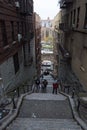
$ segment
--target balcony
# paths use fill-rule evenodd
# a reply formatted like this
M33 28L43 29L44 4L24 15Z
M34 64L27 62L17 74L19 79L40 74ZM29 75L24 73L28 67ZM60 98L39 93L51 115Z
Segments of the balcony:
M60 0L60 8L68 8L70 4L74 3L73 2L73 0Z

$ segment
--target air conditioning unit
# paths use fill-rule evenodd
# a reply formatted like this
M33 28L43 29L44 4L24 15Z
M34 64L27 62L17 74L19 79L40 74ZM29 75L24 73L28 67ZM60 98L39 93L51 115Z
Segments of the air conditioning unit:
M19 43L22 37L22 35L20 34L18 34L18 39Z
M17 0L15 3L16 8L19 8L20 6L19 2Z

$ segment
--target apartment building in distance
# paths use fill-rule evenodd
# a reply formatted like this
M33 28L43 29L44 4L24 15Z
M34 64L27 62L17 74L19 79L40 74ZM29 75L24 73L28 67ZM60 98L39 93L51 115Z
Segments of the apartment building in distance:
M41 71L40 73L41 69L41 20L40 16L36 13L34 13L34 21L35 25L34 23L35 27L34 26L35 30L35 56L36 70L36 75L39 76L40 76Z
M63 73L65 72L65 78L70 82L77 80L78 83L80 83L79 86L82 85L85 90L87 90L87 0L60 0L61 16L60 18L61 20L59 24L60 33L59 38L60 36L60 42L59 47L64 57L68 59L68 65L70 65L72 69L73 72L71 76L70 75L69 71L66 72L64 71L67 70L69 67L66 70L64 67L63 72ZM77 78L78 79L74 79L75 75ZM63 61L64 60L60 61L63 62Z
M43 41L50 42L53 36L52 25L52 23L53 19L52 21L49 17L45 20L41 20L41 41Z
M32 78L34 74L33 61L33 56L34 52L33 49L35 45L34 44L34 30L33 11L33 0L26 0L28 1L22 0L0 0L0 92L1 94L2 89L5 91L9 91L13 89L14 89L27 80ZM3 85L2 87L1 85L2 83Z

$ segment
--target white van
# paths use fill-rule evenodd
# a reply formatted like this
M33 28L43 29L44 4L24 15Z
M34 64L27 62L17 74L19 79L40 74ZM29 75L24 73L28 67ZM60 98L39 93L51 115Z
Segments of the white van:
M46 70L53 71L53 63L50 61L46 61L46 60L42 62L42 68L44 72Z

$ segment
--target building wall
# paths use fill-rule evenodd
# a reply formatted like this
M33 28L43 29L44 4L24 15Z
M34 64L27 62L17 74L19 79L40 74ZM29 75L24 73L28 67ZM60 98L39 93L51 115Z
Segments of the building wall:
M18 53L19 61L19 67L20 65L19 70L15 75L14 63L13 62L13 57L11 57L0 65L0 68L1 76L3 80L4 86L4 90L6 90L6 91L14 89L14 88L19 86L24 82L27 80L31 80L32 82L33 78L33 77L35 73L35 69L33 65L32 65L29 67L24 67L23 56L23 49L21 48Z
M35 61L36 65L36 71L37 69L36 75L39 76L40 76L41 71L40 73L41 69L41 20L40 16L36 13L34 13L34 17L35 27L35 59L36 63Z
M76 32L76 34L75 32L73 36L74 38L72 44L72 48L71 46L72 52L72 67L77 76L77 78L78 76L85 89L87 89L87 59L86 61L87 57L87 48L86 48L82 45L87 42L87 34L80 33Z
M14 1L11 5L10 3L3 0L4 1L0 3L0 7L1 11L0 16L0 63L1 63L7 59L9 57L15 53L15 47L16 49L21 48L18 46L21 46L21 41L19 45L18 40L18 33L19 33L24 36L25 32L24 30L22 34L22 27L21 23L23 23L23 29L25 25L24 17L23 19L22 15L20 20L19 16L20 18L20 16L17 15L18 11L16 9ZM12 34L13 32L14 39L12 38ZM16 23L19 23L19 31L18 28L18 24ZM4 34L2 37L2 31ZM12 30L12 26L13 24L13 28ZM3 30L4 30L6 31L3 32Z
M0 14L0 18L1 24L3 19L4 23L5 21L6 28L2 28L5 29L6 29L6 33L7 39L6 45L3 45L2 30L1 31L2 27L0 25L0 77L3 79L4 89L9 91L15 88L16 88L22 84L27 80L32 81L35 73L34 59L33 61L33 59L35 54L34 47L35 42L34 37L34 32L33 23L34 25L33 16L33 1L31 0L31 3L28 1L27 0L26 11L23 2L25 2L24 0L18 1L20 6L16 8L15 1L13 1L10 3L9 4L8 0L4 0L0 2L0 7L1 11ZM12 25L14 29L14 40L12 37ZM20 41L18 41L18 34L21 34L22 37ZM1 86L0 89L2 89ZM18 54L18 58L17 56Z
M71 66L73 71L76 75L78 78L80 82L83 86L84 89L87 90L87 62L86 63L87 55L87 28L85 24L85 15L86 17L87 18L87 14L85 13L87 13L86 8L87 1L85 0L75 0L77 1L73 1L73 3L69 6L64 9L62 9L62 15L61 20L62 18L62 23L65 23L65 27L62 28L62 32L64 35L64 45L65 49L67 49L70 53L72 59L71 62ZM78 9L80 6L79 17L78 16ZM72 21L71 18L71 12L72 14ZM87 20L86 18L86 23L87 25ZM67 19L66 21L64 20Z
M59 71L58 73L59 68L58 70L59 66L59 49L60 39L61 31L59 29L59 24L61 21L61 11L58 13L57 14L54 18L53 23L54 37L54 43L53 41L54 45L53 43L54 47L54 62L55 74L58 78L59 76Z
M72 31L72 35L69 38L69 43L68 43L70 47L69 46L69 50L72 56L72 68L75 73L79 79L84 88L85 89L87 90L87 65L86 58L87 60L87 49L86 45L87 41L87 29L84 29L85 15L86 10L85 6L86 2L85 0L81 1L81 0L79 1L77 0L76 3L73 4L72 10L74 9L78 9L76 8L80 7L79 22L78 28L76 28L76 22L78 21L75 21L75 25L74 25L75 27L73 28L75 28L73 32ZM75 16L75 19L77 19L77 16ZM77 15L77 12L76 13Z
M23 58L23 53L22 48L21 48L18 54L19 60L19 64L20 68L18 72L15 74L14 64L13 59L13 57L8 58L7 60L0 65L0 68L1 76L3 80L4 85L4 89L8 88L9 86L12 87L9 89L13 89L12 88L13 87L19 83L17 82L20 82L21 81L23 76L22 77L23 65L23 60L22 62Z

